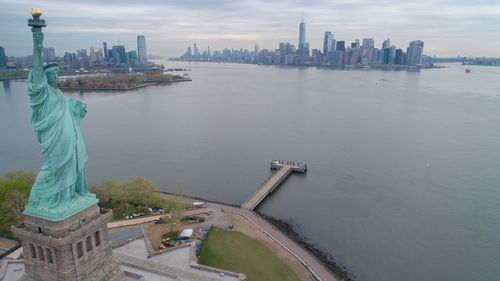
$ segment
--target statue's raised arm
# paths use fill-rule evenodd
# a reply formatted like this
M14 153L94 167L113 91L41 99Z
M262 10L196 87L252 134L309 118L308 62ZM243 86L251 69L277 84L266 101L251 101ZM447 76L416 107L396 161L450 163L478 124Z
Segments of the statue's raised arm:
M41 82L43 78L43 64L42 60L43 44L43 33L41 28L32 28L33 38L33 66L32 68L33 82L37 83L41 83Z
M44 36L42 31L42 27L46 26L45 21L39 18L41 15L41 10L37 8L33 8L32 13L33 19L29 19L28 25L32 27L31 29L33 37L33 58L32 77L32 81L37 84L41 83L43 79L43 63L42 58L43 46L43 42Z

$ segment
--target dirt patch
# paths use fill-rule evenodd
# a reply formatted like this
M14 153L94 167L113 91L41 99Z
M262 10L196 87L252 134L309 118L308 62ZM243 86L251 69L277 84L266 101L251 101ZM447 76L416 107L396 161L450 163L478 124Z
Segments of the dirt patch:
M174 231L180 232L184 229L189 228L194 228L192 229L211 224L205 223L197 223L183 222L177 221L175 225L171 229L170 224L165 223L163 224L155 224L154 222L148 223L142 225L145 233L146 237L150 239L152 246L155 251L159 250L160 243L163 235L169 232ZM203 213L198 212L197 215L204 214L203 217L211 217Z
M148 223L143 225L143 228L146 236L150 239L152 246L155 251L159 250L160 242L161 244L162 235L171 231L170 225L166 224L165 224ZM177 224L173 226L172 231L179 231L183 229L183 227L178 224Z
M14 240L4 238L0 237L0 249L8 250L9 249L17 245L17 242Z

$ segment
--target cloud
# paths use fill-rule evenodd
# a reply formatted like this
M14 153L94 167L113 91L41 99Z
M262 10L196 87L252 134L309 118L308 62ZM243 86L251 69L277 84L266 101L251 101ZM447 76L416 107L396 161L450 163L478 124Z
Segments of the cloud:
M263 48L276 48L279 42L288 41L295 44L298 39L298 25L303 13L306 24L306 38L313 48L321 48L324 31L332 31L336 38L350 42L357 38L374 37L378 46L387 37L400 48L406 48L409 41L420 39L425 41L426 53L441 55L476 55L499 56L500 34L496 29L500 24L500 5L497 1L479 0L475 1L455 0L424 0L408 2L397 0L350 0L337 1L315 0L268 1L200 0L166 1L160 0L140 1L104 1L90 0L78 3L58 0L36 2L44 12L43 18L47 19L46 44L56 47L56 54L92 46L100 47L104 40L110 45L122 43L129 49L135 49L136 34L146 34L148 52L167 56L178 56L190 45L196 42L202 49L210 45L212 49L229 48L252 48L256 42ZM31 52L31 36L26 23L33 1L18 0L14 1L0 0L0 45L4 46L8 55L25 55Z

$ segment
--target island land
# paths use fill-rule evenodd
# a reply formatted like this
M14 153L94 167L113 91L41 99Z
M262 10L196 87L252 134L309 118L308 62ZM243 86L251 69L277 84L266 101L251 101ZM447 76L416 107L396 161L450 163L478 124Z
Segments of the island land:
M207 204L205 208L193 208L182 212L182 216L173 227L167 222L163 223L160 215L154 220L141 224L145 235L151 242L152 248L159 252L182 246L182 242L176 242L165 249L160 245L165 244L165 240L174 241L184 229L193 229L195 234L190 239L201 240L201 246L199 264L245 274L249 280L269 281L276 280L311 280L311 274L307 269L298 259L268 236L247 219L241 215L225 211ZM134 227L128 224L134 221L141 221L146 218L113 222L109 233L118 232L121 228ZM182 218L193 217L204 218L204 221L187 221ZM205 237L197 235L199 230L210 229ZM246 260L253 260L252 267L244 267ZM244 244L248 241L252 243L236 249L231 246ZM276 271L270 270L269 263L276 267ZM224 243L220 243L222 238L227 238L232 237ZM214 233L216 239L211 239ZM229 264L224 262L230 260ZM265 255L261 255L264 250Z
M101 184L91 186L90 190L96 194L100 200L101 207L113 209L115 220L108 225L111 233L120 229L138 226L142 227L146 238L150 242L151 248L158 252L167 245L174 247L181 247L185 245L185 240L178 239L179 233L186 229L195 229L197 234L192 237L200 247L200 264L246 274L249 280L311 280L311 273L303 263L287 249L281 245L276 243L276 239L255 225L248 217L230 210L226 211L218 205L206 205L201 208L193 208L193 200L180 188L172 188L174 195L165 195L160 193L156 185L152 182L142 178L135 178L127 181L108 180ZM22 208L26 202L36 173L19 171L8 173L0 178L1 202L2 207L9 202L17 203L9 207L16 207L16 213L10 212L3 216L1 232L9 236L10 232L9 227L22 221ZM167 237L175 241L174 243L166 243ZM193 216L198 219L192 221ZM227 264L228 258L231 262Z
M130 90L157 85L168 84L176 82L183 82L192 81L189 77L177 75L158 73L159 72L147 73L148 72L140 74L119 74L95 76L85 76L66 78L59 80L59 89L64 90L91 91L113 91L120 90L118 91Z
M78 73L65 71L61 71L58 86L61 90L88 91L123 91L132 90L145 87L159 85L168 84L176 82L187 82L193 80L185 73L184 75L170 74L166 74L161 71L147 71L140 73L125 73L122 71L113 71L108 71L103 72L95 71L97 72ZM29 71L26 70L10 71L0 71L0 81L7 80L23 80L28 78Z
M13 70L11 71L0 71L0 81L3 80L10 80L27 79L29 72L30 71L24 70Z
M253 255L259 253L254 251L247 251L243 248L235 252L219 249L215 241L215 250L219 257L222 253L232 258L233 264L214 264L206 263L207 259L200 259L200 264L243 273L250 277L255 276L260 278L250 280L311 280L312 275L310 270L305 266L301 260L282 244L276 242L276 238L272 236L261 228L251 219L244 214L236 211L240 208L204 201L203 208L193 208L193 203L198 202L200 198L194 198L184 193L176 191L172 192L179 195L165 194L160 194L160 196L170 201L178 201L186 203L190 208L183 210L179 216L175 213L151 217L150 221L146 222L147 217L113 222L111 233L117 227L132 227L130 223L134 221L141 222L145 235L151 242L152 248L156 250L164 248L160 245L165 242L165 238L175 239L183 229L190 228L196 230L213 228L208 234L208 238L214 229L240 233L245 236L231 236L236 239L235 243L242 239L251 239L270 251L269 256L262 257L262 263L254 264L253 270L235 270L245 259L254 258ZM275 264L278 259L280 263L277 274L284 274L281 278L267 279L269 273L266 268L268 263ZM201 257L204 246L213 248L209 239L201 243ZM171 215L177 218L174 224L167 218ZM292 271L296 279L287 279ZM257 269L261 274L252 273ZM196 220L186 220L186 218L193 218ZM216 259L213 263L220 263ZM323 279L327 281L336 279ZM179 245L170 245L174 247Z

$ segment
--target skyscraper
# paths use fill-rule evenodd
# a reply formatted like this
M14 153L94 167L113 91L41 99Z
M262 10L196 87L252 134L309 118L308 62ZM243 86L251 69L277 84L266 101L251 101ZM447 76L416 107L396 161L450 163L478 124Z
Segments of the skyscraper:
M339 51L345 51L345 41L337 41L336 44L336 50Z
M280 42L279 45L280 58L280 62L281 64L285 64L286 52L285 44L284 42Z
M195 57L199 56L199 51L196 43L194 43L193 46L193 54Z
M127 54L124 46L122 45L112 46L112 55L114 64L118 65L121 64L125 64L127 61Z
M424 42L420 40L416 40L409 43L409 46L407 50L407 59L408 65L415 65L422 64L422 58L423 52Z
M333 49L334 35L330 32L326 32L324 33L323 50L323 54L326 55L327 55L334 50Z
M87 50L85 49L78 49L77 51L77 55L80 59L81 58L87 57Z
M6 67L7 60L6 59L4 48L1 45L0 48L0 67Z
M385 48L381 51L383 51L383 64L390 64L390 48Z
M388 37L382 44L381 52L381 56L382 58L380 61L384 64L392 64L392 61L393 57L391 51L390 39Z
M147 65L147 61L146 44L144 35L138 35L137 38L137 44L138 60L138 64L141 65Z
M108 55L107 42L103 42L104 56L106 58L108 58Z
M55 54L54 48L48 47L50 48L43 48L43 58L45 62L49 62L54 61L56 57Z
M132 65L137 61L137 52L134 50L132 51L127 52L127 55L129 60Z
M394 46L389 46L391 47L384 48L383 51L383 64L393 64L395 63L396 47Z
M302 18L302 21L299 26L299 37L298 50L300 55L303 55L305 50L305 24Z
M358 49L360 48L360 44L359 39L356 39L354 43L353 41L351 44L351 48L354 49Z
M397 65L403 64L403 50L401 49L396 49L395 56L394 64L399 64Z
M65 65L70 66L74 65L73 64L72 56L71 53L67 52L65 52L63 60Z
M310 52L309 51L309 43L304 43L303 54L303 56L308 57L309 57Z
M90 67L92 67L94 62L96 61L96 54L95 49L93 46L89 48L90 53L89 56L89 63Z
M382 46L382 50L388 48L390 48L391 44L390 45L390 40L389 38L383 42Z
M366 49L367 48L374 48L374 39L372 38L364 38L362 42L362 47Z
M102 48L98 48L98 51L96 53L96 61L101 62L103 59L103 52Z

